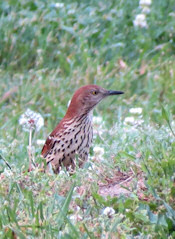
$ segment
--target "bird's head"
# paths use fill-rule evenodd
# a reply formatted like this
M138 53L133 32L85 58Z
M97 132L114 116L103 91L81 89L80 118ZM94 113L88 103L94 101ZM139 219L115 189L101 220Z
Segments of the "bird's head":
M117 95L125 93L121 91L119 91L107 90L99 86L95 85L87 85L78 89L73 96L67 112L68 116L70 113L70 117L73 114L78 114L78 115L87 113L91 111L100 101L108 96L113 95Z

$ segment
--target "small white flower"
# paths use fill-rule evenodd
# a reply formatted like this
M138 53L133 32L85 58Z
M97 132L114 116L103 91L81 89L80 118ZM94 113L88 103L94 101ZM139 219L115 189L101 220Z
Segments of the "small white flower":
M146 17L145 14L138 14L133 22L134 26L143 28L147 28L148 26L146 21Z
M142 108L138 108L140 107L136 108L131 108L129 111L130 113L135 114L141 114L142 112Z
M42 128L44 124L44 120L42 116L41 115L41 114L35 112L29 109L27 109L25 113L20 116L19 120L19 124L22 125L24 131L29 131L31 129L36 129L36 131L38 131Z
M96 168L96 167L92 162L88 169L90 171L97 169Z
M54 7L57 8L63 8L64 7L64 3L60 3L58 2L54 4Z
M134 117L130 116L132 117L127 117L124 119L124 123L134 123L135 121Z
M13 174L11 170L5 168L3 174L8 177L8 176L12 176Z
M38 138L36 142L38 146L39 145L44 145L45 141L46 140L39 139Z
M103 215L105 215L109 217L110 217L115 214L115 210L111 207L106 207L103 211Z
M40 55L43 53L43 49L37 49L37 54Z
M144 123L144 120L140 119L135 119L135 118L131 116L132 117L126 117L124 120L124 124L127 125L127 124L134 125L140 125Z
M59 175L66 175L66 172L64 170L60 170Z
M64 232L60 230L58 233L58 237L56 238L62 238L60 237L64 236Z
M70 218L70 220L74 222L75 224L77 221L81 221L83 219L82 216L78 215L71 215Z
M74 9L70 9L68 12L68 14L74 14L75 12L75 10Z
M175 12L171 12L170 11L169 16L174 17L175 17Z
M94 116L93 119L93 123L96 124L101 124L103 120L102 117L96 116Z
M96 145L93 149L95 155L103 156L104 152L104 148L97 146Z
M126 212L130 212L130 209L125 209Z
M9 203L6 199L4 202L4 206L9 206Z
M139 119L137 120L136 121L136 125L140 125L144 123L144 120L140 119Z
M74 215L72 215L68 218L72 221L76 221L76 216Z
M142 6L142 13L148 14L148 12L149 14L151 10L150 9L148 6Z
M139 5L142 6L142 5L146 6L150 6L152 2L152 0L140 0Z

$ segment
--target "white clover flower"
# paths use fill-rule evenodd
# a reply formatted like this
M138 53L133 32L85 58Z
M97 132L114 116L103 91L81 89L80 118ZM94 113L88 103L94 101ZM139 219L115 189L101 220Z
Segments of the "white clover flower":
M138 14L133 22L134 26L136 27L147 28L148 26L146 21L146 17L145 14Z
M3 174L8 177L12 176L13 174L11 170L5 168Z
M76 222L76 216L75 215L71 215L69 218L71 221Z
M96 167L92 162L91 164L88 168L89 171L92 171L96 169Z
M69 217L72 222L76 223L77 221L81 221L83 219L82 216L78 215L72 215Z
M132 117L126 117L124 120L124 124L129 123L134 123L135 122L135 118L131 116Z
M150 6L152 2L152 0L140 0L139 5L142 6L142 5L146 6Z
M59 230L57 239L58 238L62 238L60 237L64 236L64 232L60 230Z
M3 202L4 206L9 206L9 202L6 200Z
M96 145L93 149L95 155L103 156L104 154L104 148L97 146Z
M137 119L136 121L136 125L140 125L144 123L144 120L142 119Z
M42 128L44 124L44 120L42 116L41 115L41 114L35 112L29 109L27 109L24 114L21 115L19 119L19 124L22 125L24 131L29 131L31 129L36 129L36 131L38 131Z
M141 114L142 112L142 108L138 108L140 107L136 108L131 108L129 111L130 113L135 114Z
M103 215L105 215L109 217L113 217L111 216L115 214L115 210L111 207L106 207L103 211Z
M64 3L60 3L58 2L54 4L54 7L57 8L63 8L64 7Z
M139 119L135 119L135 118L131 116L132 117L127 117L124 119L124 123L125 125L129 124L134 125L140 125L145 122L143 121L145 120Z
M67 174L64 170L60 170L59 175L67 175Z
M96 124L101 124L103 121L102 117L96 116L94 116L93 119L93 123Z
M149 14L151 10L150 9L148 6L142 6L142 13L148 14L148 12Z
M43 53L43 49L37 49L37 54L40 55Z
M140 0L139 4L141 9L142 9L142 13L148 14L149 12L150 14L151 9L150 11L150 6L152 2L151 0Z
M74 14L75 13L75 9L70 9L69 11L68 9L68 14Z

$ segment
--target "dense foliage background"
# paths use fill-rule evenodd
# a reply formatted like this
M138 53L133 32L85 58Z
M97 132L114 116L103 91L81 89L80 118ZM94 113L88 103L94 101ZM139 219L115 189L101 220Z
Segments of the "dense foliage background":
M109 1L105 0L91 1L66 0L62 2L39 0L34 1L28 0L7 0L0 2L0 101L1 108L0 115L0 168L1 172L0 195L0 238L53 238L175 238L175 232L175 129L175 9L175 0L160 0L148 1L129 0ZM35 156L37 164L41 162L40 153L42 146L37 144L37 139L45 139L48 134L65 114L68 102L76 89L85 84L97 84L109 89L123 90L125 95L104 100L94 111L97 120L94 124L95 133L94 146L89 161L83 170L77 169L76 173L71 177L64 172L60 175L45 175L37 169L27 173L28 161L28 155L27 150L29 133L23 130L19 123L19 118L28 108L41 114L45 121L45 126L38 132L34 132L32 144L35 148ZM100 183L109 183L109 178L115 184L115 177L119 171L126 175L132 175L132 186L130 195L121 195L105 197L99 193ZM138 183L140 176L145 188L142 192L143 196L138 195ZM103 212L106 207L113 209L112 215ZM141 109L141 113L134 113L130 108ZM7 162L12 169L8 169Z

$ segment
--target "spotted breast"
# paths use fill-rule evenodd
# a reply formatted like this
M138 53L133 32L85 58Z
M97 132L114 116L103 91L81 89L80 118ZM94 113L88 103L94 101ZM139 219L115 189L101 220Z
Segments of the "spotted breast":
M92 123L92 111L87 115L83 115L74 119L68 120L61 123L61 127L57 133L53 131L48 137L42 151L42 155L46 158L47 171L51 163L52 168L55 173L59 173L61 166L65 166L68 171L69 167L74 171L75 166L75 159L76 155L78 156L79 166L81 167L88 158L89 150L92 143L93 134Z

